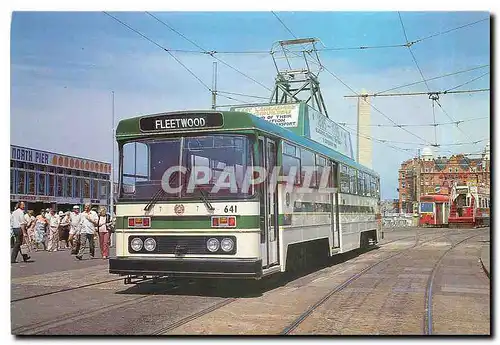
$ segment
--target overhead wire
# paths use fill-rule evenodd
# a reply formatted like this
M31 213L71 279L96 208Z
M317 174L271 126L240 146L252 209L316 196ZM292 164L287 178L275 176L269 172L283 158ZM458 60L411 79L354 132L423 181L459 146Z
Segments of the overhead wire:
M446 90L442 93L450 93L450 91L457 89L463 86L471 83L489 74L489 72L487 72L483 74L482 75L472 79L466 82L452 88Z
M144 12L169 29L183 38L200 49L205 53L211 56L216 60L248 79L254 82L267 90L272 92L272 89L248 75L231 65L216 56L215 57L215 52L206 50L195 42L184 35L170 25L165 22L147 11Z
M402 85L385 90L374 93L376 95L402 88L419 84L429 81L445 78L451 76L469 72L475 70L491 66L488 64L479 66L467 69L438 76L426 79L425 81L422 80Z
M222 91L216 90L217 94L221 93L234 95L247 97L251 98L262 99L268 100L270 98L268 97L258 96L246 94L231 92L226 91Z
M105 11L103 11L103 13L114 19L116 21L126 27L140 36L169 54L170 56L186 70L196 79L197 79L199 83L203 85L207 90L211 92L212 91L210 87L205 83L190 69L178 59L175 55L171 53L171 51L155 41L151 39L137 30L133 28L129 25L122 21L116 17Z
M466 27L471 26L484 21L489 20L489 16L488 18L484 18L480 20L479 20L457 27L441 32L424 37L416 40L412 42L412 44L421 42L428 39L432 38L449 33L453 31L454 31L465 28Z
M405 131L411 135L421 140L426 143L432 144L428 141L427 140L400 126L391 118L377 108L372 104L369 102L365 102L376 111L382 115L391 122L397 127L398 127ZM332 72L325 66L323 64L319 64L314 61L309 61L311 62L318 65L344 85L346 87L354 93L357 94L357 92L355 91L347 84ZM286 28L286 29L290 31L294 37L296 37L286 25L280 20L280 21ZM279 19L276 15L275 16ZM358 135L360 135L359 132Z
M475 118L472 118L463 120L459 120L452 122L437 123L419 124L400 124L396 126L395 125L383 124L372 124L366 126L379 127L421 127L432 126L453 125L459 125L460 123L479 120L485 119L489 119L489 117L479 117ZM356 125L358 124L340 122L337 124L346 125Z

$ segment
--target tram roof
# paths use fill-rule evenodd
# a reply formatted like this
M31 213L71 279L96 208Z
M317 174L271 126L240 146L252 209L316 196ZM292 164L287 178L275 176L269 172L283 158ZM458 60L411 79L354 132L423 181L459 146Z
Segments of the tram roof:
M354 160L337 151L308 138L295 133L288 129L272 123L249 113L238 111L191 110L193 111L183 111L153 114L140 116L122 120L119 123L116 130L116 137L119 141L150 137L151 138L168 135L181 135L185 133L227 132L260 130L267 133L287 140L294 144L305 147L339 162L343 163L357 169L376 176L380 176L375 171L358 163ZM171 131L164 131L160 130L152 132L141 131L140 124L141 119L147 119L158 118L159 116L194 115L197 114L222 114L223 118L223 126L216 128L206 128L208 129L197 128L190 131L183 130Z

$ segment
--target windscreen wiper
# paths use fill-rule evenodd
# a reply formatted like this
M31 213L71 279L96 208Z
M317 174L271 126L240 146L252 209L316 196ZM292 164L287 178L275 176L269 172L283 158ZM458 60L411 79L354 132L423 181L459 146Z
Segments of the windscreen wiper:
M195 187L200 193L200 195L205 205L209 211L214 211L215 209L212 205L208 200L206 196L204 191L200 189Z
M204 191L200 189L195 186L195 190L198 190L200 193L201 198L204 203L206 207L209 211L214 211L215 209L212 205L208 200L206 195L205 195ZM187 175L191 176L191 168L187 167L187 169L186 167Z
M160 198L162 196L166 193L161 185L160 187L156 193L153 196L149 202L145 207L144 210L146 211L150 211L150 210L157 202ZM172 174L169 179L169 185L172 183L176 176L175 174Z
M163 188L161 186L156 193L153 196L144 209L146 211L150 211L151 208L156 204L160 197L164 192Z

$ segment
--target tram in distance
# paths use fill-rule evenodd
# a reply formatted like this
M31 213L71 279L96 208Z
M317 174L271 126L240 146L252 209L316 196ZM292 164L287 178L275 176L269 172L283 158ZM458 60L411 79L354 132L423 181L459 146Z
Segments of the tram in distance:
M481 190L474 186L461 185L454 187L453 197L441 194L429 194L420 197L420 211L419 222L420 226L448 227L452 228L463 227L467 228L471 227L490 226L489 191Z
M116 257L109 259L109 273L130 277L169 276L204 278L240 278L257 279L280 272L300 270L314 262L322 261L333 255L377 244L380 226L379 207L379 176L373 171L357 163L350 157L293 131L246 112L238 111L185 111L150 115L121 120L115 133L119 149L119 194L116 206ZM262 173L270 177L274 166L280 167L275 176L284 176L275 183L262 182ZM313 167L313 173L306 177L305 166ZM233 174L220 183L222 176L229 170ZM309 184L308 194L301 190L305 183ZM332 192L325 192L322 183Z

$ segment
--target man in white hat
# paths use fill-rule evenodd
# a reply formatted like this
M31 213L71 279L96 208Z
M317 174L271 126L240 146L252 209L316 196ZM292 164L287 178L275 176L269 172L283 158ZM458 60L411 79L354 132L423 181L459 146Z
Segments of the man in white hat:
M64 213L62 211L60 212L59 213L60 220L59 231L59 244L60 248L70 249L69 248L69 238L70 216L70 212L68 211Z
M51 251L54 252L58 250L59 244L59 236L58 232L59 230L60 218L55 212L53 209L50 209L49 230L47 251Z
M80 224L81 216L79 210L79 206L75 205L72 210L71 214L70 215L70 225L69 238L68 240L70 244L72 249L71 254L77 254L79 250Z

